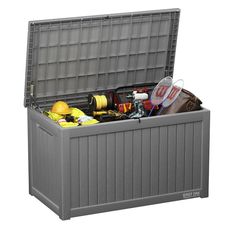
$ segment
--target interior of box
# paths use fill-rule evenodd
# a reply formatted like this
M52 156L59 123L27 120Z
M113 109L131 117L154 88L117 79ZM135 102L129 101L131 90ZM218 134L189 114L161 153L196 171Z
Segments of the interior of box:
M174 102L168 107L163 108L163 105L154 105L150 103L150 99L156 86L152 85L144 86L121 88L113 92L119 99L117 104L117 100L113 98L111 103L106 103L108 107L104 108L97 106L99 104L91 104L91 97L101 96L101 95L105 97L111 93L111 91L105 92L97 92L92 94L88 94L87 98L84 98L85 102L81 103L77 101L73 103L70 103L70 109L73 111L69 114L60 116L59 119L57 115L55 120L52 114L53 114L53 107L47 107L43 108L43 114L49 118L53 120L59 125L65 128L68 127L75 127L74 124L77 126L91 125L99 123L121 121L119 120L138 119L143 118L147 119L154 116L162 116L166 114L173 114L177 113L194 111L202 109L200 100L188 91L184 89L180 93L176 98ZM135 101L132 95L134 90L140 90L144 89L146 93L137 93L140 95L147 94L148 99ZM81 122L81 117L85 118L86 116L90 120L94 120L97 122L93 123ZM77 109L80 113L80 111L84 113L77 116L74 110ZM126 107L128 103L131 107ZM65 125L63 122L66 120ZM136 107L137 103L139 107ZM140 108L140 103L142 105Z

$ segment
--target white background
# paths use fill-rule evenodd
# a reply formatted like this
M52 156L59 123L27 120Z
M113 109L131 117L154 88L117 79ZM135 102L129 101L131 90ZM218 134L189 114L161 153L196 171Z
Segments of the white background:
M235 152L236 142L235 134L236 84L235 70L236 66L236 9L233 4L236 1L208 1L204 0L192 1L175 1L165 0L161 1L101 0L91 1L29 0L13 1L9 0L0 2L0 74L1 122L0 179L1 183L0 202L0 235L122 235L236 235L235 223L236 201L236 156ZM155 205L74 218L68 221L62 221L51 211L40 202L28 194L27 137L26 110L23 106L23 101L27 35L27 20L34 20L111 13L170 8L181 8L181 14L177 48L174 79L181 78L185 80L185 87L197 95L203 102L204 106L211 110L210 184L210 197L205 199L195 199Z

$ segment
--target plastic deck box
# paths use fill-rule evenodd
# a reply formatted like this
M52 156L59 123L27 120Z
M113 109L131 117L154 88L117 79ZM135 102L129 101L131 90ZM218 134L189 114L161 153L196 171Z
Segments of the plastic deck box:
M42 108L50 108L53 103L58 100L65 100L71 105L75 105L83 107L86 103L88 93L97 93L121 87L146 83L156 83L166 76L173 75L174 64L180 9L175 9L165 10L119 14L29 22L25 93L25 99L24 104L28 111L29 189L29 193L37 198L57 214L64 220L76 216L152 204L197 197L208 197L209 145L209 117L210 113L207 109L191 112L143 118L139 121L134 119L104 123L84 127L62 128L36 109L35 104Z

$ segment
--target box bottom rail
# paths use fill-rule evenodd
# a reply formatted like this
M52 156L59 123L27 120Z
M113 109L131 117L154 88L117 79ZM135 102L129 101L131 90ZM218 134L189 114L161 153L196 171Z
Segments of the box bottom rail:
M137 199L133 199L122 201L103 204L86 207L74 208L71 209L71 217L73 217L92 214L105 212L124 209L137 207L162 203L180 200L195 198L200 197L202 198L206 196L201 195L201 189L195 189L195 190L172 193L155 196L141 198Z
M38 190L32 187L32 195L34 196L48 207L55 213L63 220L67 220L73 217L99 213L106 212L131 208L142 206L157 204L162 203L188 199L200 197L202 198L207 197L203 192L202 189L196 189L188 191L184 191L172 193L165 194L156 196L152 196L141 198L131 199L127 200L108 203L102 204L83 207L73 208L70 211L70 216L65 216L60 213L61 212L59 206L54 203Z

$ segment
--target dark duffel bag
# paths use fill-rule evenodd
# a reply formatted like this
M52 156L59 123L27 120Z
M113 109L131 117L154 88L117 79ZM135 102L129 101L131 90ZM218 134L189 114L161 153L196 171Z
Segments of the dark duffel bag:
M198 98L193 94L187 90L183 88L180 94L174 103L168 107L163 109L161 113L161 115L168 114L178 113L183 112L187 112L199 110L201 109L201 105L202 103L200 99Z

